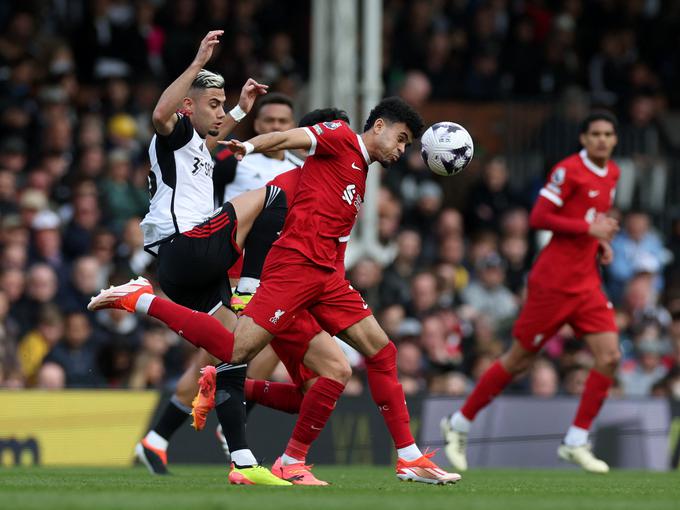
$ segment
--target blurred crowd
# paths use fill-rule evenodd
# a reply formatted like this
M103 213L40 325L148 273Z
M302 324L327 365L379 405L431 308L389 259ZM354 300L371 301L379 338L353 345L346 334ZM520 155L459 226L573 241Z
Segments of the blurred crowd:
M677 56L679 5L659 0L616 1L384 0L384 76L387 93L398 93L418 107L430 100L566 99L539 127L522 154L537 153L542 157L531 180L509 182L510 154L482 154L474 181L461 201L446 200L442 183L425 166L417 149L384 174L379 194L379 253L353 260L347 274L398 347L399 372L406 394L466 395L482 371L510 344L510 329L524 298L526 274L546 235L529 230L528 217L544 167L573 152L581 109L568 107L584 97L622 113L620 158L629 188L622 187L617 201L622 230L614 241L615 261L604 273L607 289L617 310L624 359L615 391L626 396L680 396L680 220L667 232L658 229L659 193L665 192L665 158L675 149L655 120L660 110L680 106L680 63ZM303 94L308 74L310 1L263 0L29 0L0 3L0 345L0 387L79 387L172 388L193 350L155 321L119 311L86 312L86 303L99 289L139 274L155 275L153 258L143 251L139 222L147 210L148 143L152 134L150 115L162 88L187 67L204 32L217 27L227 30L210 68L225 75L228 91L235 91L250 75L293 97ZM549 342L542 358L513 389L542 397L580 394L593 359L567 326ZM348 351L356 372L347 392L364 392L362 358Z

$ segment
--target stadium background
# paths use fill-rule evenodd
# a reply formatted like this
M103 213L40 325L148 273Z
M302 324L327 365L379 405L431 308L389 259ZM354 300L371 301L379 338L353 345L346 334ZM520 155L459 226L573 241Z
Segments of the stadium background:
M347 272L398 347L400 377L408 397L463 396L509 342L509 328L522 301L525 274L545 235L528 229L528 212L549 166L576 149L578 123L590 106L604 106L618 113L621 122L619 146L615 154L623 172L615 203L624 227L614 243L616 263L605 274L607 288L617 308L624 358L613 396L622 399L680 399L680 188L678 151L680 147L680 64L677 51L680 4L667 0L383 1L382 11L380 95L398 94L417 107L428 123L450 119L467 126L477 144L474 162L462 176L440 180L425 168L416 146L398 165L381 175L370 258L362 255L363 234L350 251ZM0 400L46 398L60 414L74 394L27 392L23 389L83 388L152 390L130 435L134 441L148 423L159 391L171 390L191 351L175 335L149 320L115 311L90 314L84 308L92 293L140 273L154 274L153 262L143 253L138 223L147 208L146 182L151 112L163 87L188 65L204 32L222 27L226 34L209 68L225 75L228 95L233 98L249 75L295 98L298 117L314 103L312 13L323 2L259 0L92 0L3 1L0 8L0 382ZM513 385L514 394L545 398L579 396L592 359L566 327L550 343L529 376ZM4 444L25 430L16 407L1 404L0 435ZM366 396L361 358L349 353L356 373L347 388L348 396ZM87 401L81 407L99 415L111 393ZM246 120L235 134L242 138L252 134ZM362 124L360 107L350 111L355 127ZM671 425L661 424L664 436Z

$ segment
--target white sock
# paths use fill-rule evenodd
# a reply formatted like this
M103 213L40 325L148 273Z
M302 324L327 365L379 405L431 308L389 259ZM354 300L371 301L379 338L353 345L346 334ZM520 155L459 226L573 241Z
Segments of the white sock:
M292 457L284 453L281 457L282 464L286 466L295 464L304 463L305 459L300 460Z
M459 411L457 411L451 416L450 421L452 427L456 432L465 433L469 433L472 423L472 421L468 419Z
M249 277L241 277L237 285L237 292L243 294L245 293L250 294L254 294L259 285L260 280L255 278Z
M159 449L164 451L167 450L168 445L168 441L153 430L150 430L144 438L149 445L155 449Z
M402 448L397 449L398 457L407 461L412 461L422 457L422 453L415 443L409 446Z
M139 297L135 306L135 310L139 313L148 314L149 306L150 308L151 303L156 296L154 294L146 293L139 296Z
M588 443L589 430L578 427L572 425L570 426L564 439L564 443L568 446L582 446Z
M258 463L250 449L242 449L231 452L231 458L234 463L239 466L250 466L257 465Z

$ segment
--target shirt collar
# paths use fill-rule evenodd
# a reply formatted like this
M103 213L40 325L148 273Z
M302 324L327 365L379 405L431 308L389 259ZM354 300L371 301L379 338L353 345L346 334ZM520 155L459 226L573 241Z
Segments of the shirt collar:
M596 165L593 161L588 158L586 150L582 149L579 153L579 155L585 166L591 171L600 177L604 177L607 175L608 171L607 167L600 167Z
M371 163L370 157L368 153L367 149L360 135L356 134L357 138L362 154L363 155L367 165L370 165Z

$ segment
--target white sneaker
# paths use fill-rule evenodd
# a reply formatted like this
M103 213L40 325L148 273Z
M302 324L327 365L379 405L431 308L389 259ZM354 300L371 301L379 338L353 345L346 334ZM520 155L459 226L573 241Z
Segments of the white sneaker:
M441 432L445 440L445 453L447 458L455 470L460 471L466 471L468 467L467 458L466 460L467 433L455 431L451 425L450 420L450 416L446 416L441 419L440 426Z
M227 459L227 462L231 462L231 457L229 447L225 436L224 436L222 428L219 423L215 432L218 441Z
M596 458L592 453L590 444L587 444L579 446L570 446L563 444L559 446L557 453L559 458L580 466L585 470L589 472L603 474L609 472L609 467L606 462Z

